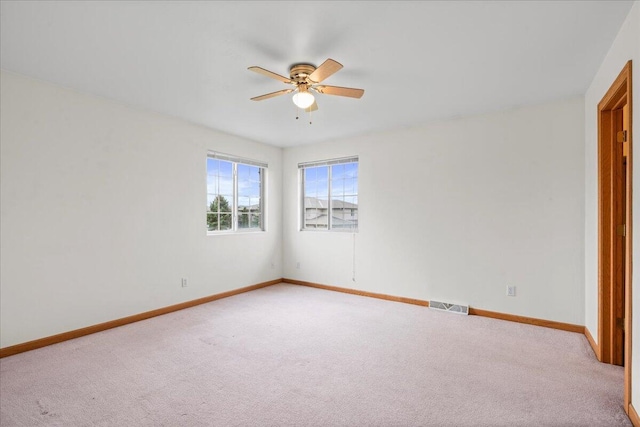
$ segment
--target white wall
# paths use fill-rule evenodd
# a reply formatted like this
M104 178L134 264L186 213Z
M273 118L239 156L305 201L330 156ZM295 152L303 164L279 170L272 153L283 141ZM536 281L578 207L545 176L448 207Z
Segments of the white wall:
M166 116L142 111L103 99L82 94L5 72L1 73L1 227L0 304L1 343L3 347L282 277L281 246L281 172L282 150L197 126ZM206 197L206 154L209 149L268 162L268 232L227 236L207 236L205 219ZM188 277L188 288L180 288L181 277Z
M463 302L477 308L584 325L584 106L582 97L549 104L431 124L420 127L324 143L285 149L283 164L283 243L284 277L405 297ZM298 163L359 154L359 233L299 231ZM517 297L506 297L506 285L517 285ZM356 282L352 280L354 238Z
M633 60L632 68L633 112L632 122L634 126L634 143L638 141L638 128L640 121L640 2L635 2L608 53L585 95L585 324L596 342L598 333L598 282L597 247L597 106L628 60ZM640 188L640 162L637 157L639 152L636 146L632 155L634 159L632 175L634 193L632 204L634 229L632 238L634 251L633 264L636 268L632 276L634 284L633 303L635 310L633 321L633 343L640 343L640 310L640 292L637 286L639 275L637 266L640 266L640 236L638 225L640 221L640 198L637 193ZM632 354L633 377L632 382L633 390L640 390L640 353L634 350ZM636 409L640 408L640 395L633 393L633 404Z

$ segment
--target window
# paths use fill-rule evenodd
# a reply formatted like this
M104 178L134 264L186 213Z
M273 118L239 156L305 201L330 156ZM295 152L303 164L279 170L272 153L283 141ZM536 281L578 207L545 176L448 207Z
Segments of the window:
M358 227L358 157L347 158L299 164L301 179L302 207L302 230L308 230L320 229L325 230L342 230L355 231Z
M264 230L264 187L267 164L215 153L209 153L207 159L207 231L212 232L258 231Z

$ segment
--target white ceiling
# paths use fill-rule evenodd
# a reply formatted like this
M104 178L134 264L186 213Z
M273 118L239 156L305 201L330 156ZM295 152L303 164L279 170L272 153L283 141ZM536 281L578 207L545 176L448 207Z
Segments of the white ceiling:
M173 116L247 138L279 146L291 146L419 124L433 120L492 111L583 95L633 3L629 1L392 2L295 2L273 1L245 2L61 2L1 2L0 66L4 69ZM292 63L303 62L319 65L329 57L341 62L345 67L323 83L366 89L361 100L318 94L319 111L312 115L312 126L304 113L299 121L289 95L257 102L248 98L289 87L282 83L246 70L254 64L286 76Z

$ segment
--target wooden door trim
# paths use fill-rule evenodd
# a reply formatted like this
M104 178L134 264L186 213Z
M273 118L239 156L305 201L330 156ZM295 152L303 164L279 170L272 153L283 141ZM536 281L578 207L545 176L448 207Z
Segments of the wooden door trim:
M626 193L624 197L626 201L626 231L624 243L625 277L625 299L624 316L625 320L624 359L625 370L624 379L624 409L628 413L631 400L632 302L632 149L632 88L631 84L632 62L628 61L616 79L598 105L598 349L596 353L600 361L611 364L615 356L613 343L616 321L613 317L613 277L615 273L612 262L616 249L615 241L616 231L615 208L612 208L615 196L613 154L615 147L615 130L616 110L626 104L629 111L629 119L627 139L629 148L627 157L626 180Z

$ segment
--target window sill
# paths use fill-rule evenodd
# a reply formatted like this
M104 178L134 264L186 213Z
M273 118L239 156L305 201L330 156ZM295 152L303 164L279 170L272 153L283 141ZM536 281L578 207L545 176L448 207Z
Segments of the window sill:
M218 232L207 231L207 236L227 236L240 235L255 234L266 233L266 230L249 230L245 231L216 231Z
M301 229L298 231L302 232L306 232L333 233L352 233L350 234L358 233L358 229L349 229L351 230L343 229L329 229L331 230L323 229L315 229L309 228L311 229Z

